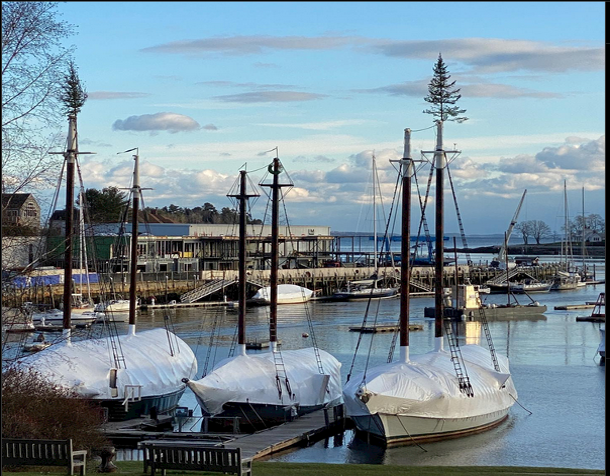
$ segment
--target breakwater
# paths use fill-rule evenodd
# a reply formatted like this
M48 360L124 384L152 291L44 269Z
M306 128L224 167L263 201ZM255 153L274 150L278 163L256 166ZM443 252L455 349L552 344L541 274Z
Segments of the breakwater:
M138 273L136 292L142 304L150 304L153 297L158 305L175 301L180 302L181 295L216 280L224 280L225 286L214 294L208 296L203 300L221 301L225 298L233 301L236 297L238 274L235 270L209 270L196 273ZM295 284L314 290L318 297L329 296L350 281L367 279L375 272L373 267L338 267L334 268L284 269L278 271L279 284ZM23 288L8 288L3 293L2 300L3 306L19 307L26 301L57 307L62 300L63 292L63 285L48 285ZM446 287L461 283L468 278L472 284L483 284L492 279L505 275L506 271L483 266L471 266L465 265L445 266L442 286ZM130 280L128 275L115 274L108 276L100 276L101 282L89 285L92 298L97 302L103 296L128 298ZM433 292L435 283L434 268L429 266L412 267L411 282L411 291L415 293ZM520 267L520 271L530 277L541 281L549 279L563 268L559 263L546 263L539 266ZM250 270L248 274L248 294L252 295L261 286L269 285L270 270ZM385 267L379 269L379 276L389 285L397 285L400 274L399 267ZM75 285L74 292L87 294L87 286Z

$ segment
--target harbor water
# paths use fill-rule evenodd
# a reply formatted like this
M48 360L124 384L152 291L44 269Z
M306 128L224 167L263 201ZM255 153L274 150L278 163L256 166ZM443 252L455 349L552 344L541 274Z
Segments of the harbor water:
M350 429L342 435L318 442L307 448L301 448L270 456L268 461L421 465L481 465L563 467L601 469L605 468L605 366L600 366L597 351L600 340L599 323L576 322L576 317L590 315L591 309L560 311L553 307L596 301L600 292L605 292L605 283L567 291L532 294L532 298L549 307L545 314L528 318L489 322L490 329L496 351L509 357L513 377L519 396L506 421L496 428L479 434L445 441L387 449L369 445L358 439ZM371 351L369 367L386 362L392 338L391 332L362 335L361 350L352 367L354 350L361 334L349 331L350 327L361 325L367 304L363 302L311 302L307 305L278 305L278 336L285 350L312 345L308 321L312 321L318 346L334 355L342 364L343 381L351 370L352 375L365 368L369 347ZM191 308L142 312L139 317L139 329L162 326L165 314L169 313L177 334L189 343L197 355L199 366L197 378L201 376L207 360L209 372L214 363L227 356L235 331L237 312L234 308L219 307L215 309ZM423 330L411 332L411 354L424 353L434 348L434 321L423 317L423 307L433 305L433 297L412 298L410 322L423 324ZM247 310L247 341L268 342L268 307L254 307ZM398 315L399 299L386 299L375 302L369 310L368 324L396 324ZM460 341L487 343L478 322L467 322L459 326ZM194 396L187 390L180 403L200 415ZM485 297L486 302L505 303L507 296L492 294ZM598 277L604 278L604 265L602 261L598 266ZM198 419L194 418L190 430L199 431ZM208 347L212 333L216 346ZM517 296L524 303L529 302L525 296ZM189 431L188 422L182 430Z
M351 430L309 446L271 455L268 461L418 465L530 466L605 469L605 366L599 366L600 323L576 322L576 317L591 315L591 309L565 311L555 310L556 306L576 305L596 301L600 293L605 291L605 284L597 284L566 291L532 294L531 298L549 307L544 314L516 319L490 321L489 326L496 351L509 357L512 375L518 392L518 401L510 410L508 419L496 428L479 434L444 441L386 449L363 442ZM354 375L365 368L370 348L369 367L387 362L393 333L363 334L350 331L350 327L362 326L367 302L338 302L310 301L307 306L296 304L278 306L278 336L283 350L311 347L314 337L318 346L336 357L342 364L342 378L345 383L348 373ZM218 306L209 308L187 307L139 311L137 329L142 330L164 326L169 321L178 336L185 340L194 351L198 362L197 378L227 356L235 335L238 314L235 306ZM410 354L426 353L434 348L434 320L422 317L424 307L433 306L434 297L411 298L410 323L423 325L423 330L410 332ZM246 339L250 342L268 342L269 307L248 307ZM394 298L374 301L369 308L367 325L396 325L400 301ZM182 422L182 431L200 431L201 411L191 391L187 389L179 404L193 411L193 417ZM460 342L478 342L485 347L487 342L478 322L465 322L456 327ZM605 261L592 259L598 279L605 279ZM505 303L508 299L502 294L483 295L486 303ZM127 332L127 323L117 323L119 332ZM529 301L526 296L516 295L519 302L526 305ZM354 360L354 350L361 337L360 352ZM117 454L117 459L130 459L126 454ZM47 340L61 337L49 334ZM472 259L490 259L488 255Z

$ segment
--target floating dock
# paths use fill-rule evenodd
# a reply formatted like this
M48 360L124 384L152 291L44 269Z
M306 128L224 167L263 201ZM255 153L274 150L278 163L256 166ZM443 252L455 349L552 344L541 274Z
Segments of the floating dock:
M590 303L588 302L584 304L571 305L557 306L554 307L554 310L570 310L589 309L595 307L595 303Z
M395 325L377 325L375 326L366 326L350 327L348 331L354 332L367 333L390 332L395 332L399 330L399 326ZM423 330L424 325L420 324L409 324L409 330L412 331Z

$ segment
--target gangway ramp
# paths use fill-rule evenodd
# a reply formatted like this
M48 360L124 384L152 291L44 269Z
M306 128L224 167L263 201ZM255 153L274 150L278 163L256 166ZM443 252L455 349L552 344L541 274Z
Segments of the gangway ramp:
M235 283L236 281L232 280L220 279L215 279L204 284L180 296L180 302L185 303L191 303L216 292L226 287Z

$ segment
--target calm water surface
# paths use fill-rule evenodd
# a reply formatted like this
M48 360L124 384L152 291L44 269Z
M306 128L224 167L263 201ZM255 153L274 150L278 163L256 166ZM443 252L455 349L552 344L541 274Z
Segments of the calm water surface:
M605 367L600 366L597 348L600 342L599 323L576 322L576 317L590 315L591 309L575 311L555 311L555 306L595 301L600 292L605 292L605 284L582 287L576 290L531 295L534 299L549 307L544 315L526 319L489 322L495 349L510 358L512 374L519 394L519 403L512 407L508 420L495 429L476 435L418 446L384 449L366 444L348 430L342 435L319 442L307 448L293 450L270 457L268 461L424 465L491 465L565 467L600 469L605 468ZM363 302L332 303L328 302L313 302L306 308L301 305L278 306L279 336L283 348L290 349L311 345L311 337L303 337L304 332L311 333L307 323L308 314L313 323L318 346L334 355L342 364L343 380L351 369L354 348L361 334L349 331L350 326L361 325L366 306ZM176 332L192 346L198 358L200 378L207 359L209 370L215 362L227 356L237 320L237 311L225 308L206 310L190 308L170 311ZM423 317L423 307L433 305L433 298L412 298L411 322L424 324L424 330L411 332L411 354L423 353L433 349L434 321ZM376 334L371 342L371 335L363 335L360 355L355 361L353 374L364 368L367 350L371 348L371 366L386 362L392 335ZM268 340L268 307L247 309L247 340ZM380 300L369 313L369 324L377 314L378 323L394 324L398 315L398 299ZM165 311L155 310L139 315L139 328L162 326ZM475 339L481 333L477 323L465 323L460 327L461 341ZM195 410L194 415L200 415L194 396L187 390L180 404ZM486 301L504 303L507 297L500 295L488 295ZM604 262L597 264L598 278L604 278ZM209 350L210 337L213 332L218 345ZM199 422L193 421L190 430L198 432Z

